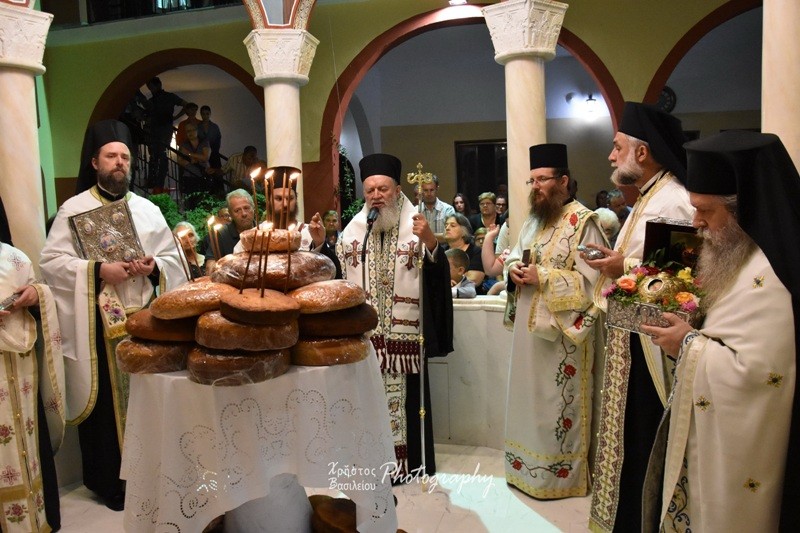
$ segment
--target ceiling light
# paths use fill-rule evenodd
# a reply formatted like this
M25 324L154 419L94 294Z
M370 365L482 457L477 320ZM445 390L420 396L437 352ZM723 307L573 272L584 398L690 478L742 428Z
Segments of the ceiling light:
M449 2L448 2L450 6L454 6L463 5L467 3L467 0L449 0Z
M597 110L597 100L593 98L593 96L590 92L586 101L586 111L589 113L595 113Z

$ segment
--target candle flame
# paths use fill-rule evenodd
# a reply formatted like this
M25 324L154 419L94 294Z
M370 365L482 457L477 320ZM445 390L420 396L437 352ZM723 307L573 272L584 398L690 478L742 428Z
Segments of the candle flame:
M182 239L187 236L190 232L190 230L189 229L185 229L178 232L177 233L178 238Z
M221 224L215 224L213 228L216 232L220 231L220 229L224 226Z
M291 224L288 228L289 233L290 232L294 230L295 228L295 224Z
M215 218L214 215L211 215L208 220L207 223L209 227L215 222Z
M261 169L259 168L255 168L250 174L251 178L254 180L257 178L261 171Z

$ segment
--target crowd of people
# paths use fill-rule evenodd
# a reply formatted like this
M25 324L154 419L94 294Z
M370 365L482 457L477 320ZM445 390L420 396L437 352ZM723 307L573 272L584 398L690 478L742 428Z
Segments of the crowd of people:
M222 133L219 125L211 120L212 108L208 105L200 106L164 89L161 81L157 76L147 82L146 86L151 94L150 99L138 90L120 118L131 130L135 145L147 146L147 164L138 170L145 178L141 185L149 193L169 192L173 185L166 180L170 170L170 161L174 161L177 174L170 177L177 181L177 189L184 209L193 209L199 202L201 198L193 193L205 193L220 198L226 193L236 189L249 187L251 174L254 170L267 168L267 163L259 158L256 147L249 145L225 158L221 153ZM185 116L177 125L174 123Z
M470 214L468 198L456 193L452 206L438 199L438 177L419 184L419 207L401 192L401 161L390 154L372 154L360 160L365 206L341 229L337 210L314 214L307 224L298 219L296 183L277 183L273 200L258 217L251 193L240 187L227 193L225 205L213 214L220 226L213 246L199 246L196 228L184 221L170 230L155 204L129 191L132 137L122 122L104 121L91 126L84 141L79 194L61 205L39 260L45 283L34 281L28 259L2 234L0 277L3 293L0 328L5 383L21 385L40 372L38 393L12 395L19 405L0 405L0 427L31 437L15 441L14 460L36 460L36 477L20 478L21 490L0 493L4 531L14 504L31 531L58 529L58 496L52 457L66 421L78 425L84 482L110 509L123 509L126 488L119 476L127 394L112 354L126 333L117 326L126 313L146 307L155 294L186 282L185 260L193 277L212 273L220 256L241 250L240 234L265 219L284 218L302 234L301 249L329 256L338 275L363 287L380 320L370 337L383 377L395 454L394 483L403 483L414 472L436 473L427 361L453 352L453 300L506 290L508 327L513 328L504 449L506 482L532 497L547 500L591 494L590 528L599 531L676 531L791 530L797 521L799 423L796 378L800 291L800 249L784 237L800 230L800 217L792 200L800 196L800 176L780 140L772 134L728 132L685 144L679 120L653 107L627 102L609 153L613 185L638 191L631 208L619 188L598 193L596 211L577 201L566 144L540 144L529 148L530 173L525 179L529 212L515 242L509 241L507 196L486 191L477 197L478 212ZM675 313L663 312L661 325L643 325L640 332L605 327L608 287L643 262L646 221L660 217L691 220L703 242L697 265L704 323L694 327ZM84 259L75 247L69 217L125 198L145 255L110 263ZM37 358L19 356L34 351L35 330L25 309L34 307L52 335L44 339L44 368L35 369ZM603 361L600 410L592 408L594 361ZM194 151L202 122L187 122L181 130ZM595 458L590 459L592 412L600 412ZM236 164L245 169L259 162L254 151L246 149Z

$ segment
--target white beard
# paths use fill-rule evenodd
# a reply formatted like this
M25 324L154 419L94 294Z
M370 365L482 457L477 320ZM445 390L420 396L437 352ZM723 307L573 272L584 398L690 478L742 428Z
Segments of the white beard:
M373 225L373 231L380 233L390 232L398 226L400 215L400 198L398 201L391 205L386 205L381 208L378 216Z
M697 276L705 295L701 300L701 308L708 310L721 297L725 295L737 277L741 269L750 258L757 248L756 244L741 228L734 220L719 230L712 232L701 228L698 233L703 239L703 243L697 263Z

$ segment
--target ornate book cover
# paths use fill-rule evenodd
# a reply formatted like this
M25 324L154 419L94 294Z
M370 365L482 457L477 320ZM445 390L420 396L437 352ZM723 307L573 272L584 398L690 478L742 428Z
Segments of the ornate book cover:
M98 208L76 215L69 217L69 222L76 248L84 259L88 259L105 262L124 261L130 261L145 255L139 238L134 226L128 204L125 200L120 200Z

